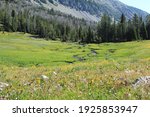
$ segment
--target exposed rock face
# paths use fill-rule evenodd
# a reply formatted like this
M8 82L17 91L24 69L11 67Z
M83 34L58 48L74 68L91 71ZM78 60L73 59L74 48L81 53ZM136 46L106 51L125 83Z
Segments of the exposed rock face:
M136 8L128 6L124 4L118 0L57 0L60 3L64 5L65 6L66 6L70 7L79 11L85 11L93 15L99 16L98 17L104 13L106 13L111 16L117 19L117 17L118 19L123 12L128 18L131 18L135 13L141 16L142 16L146 15L146 12L144 12ZM55 0L53 0L53 1L57 1Z
M135 80L134 84L133 82L133 87L136 88L140 86L146 85L150 85L150 76L144 76L146 77L141 77Z

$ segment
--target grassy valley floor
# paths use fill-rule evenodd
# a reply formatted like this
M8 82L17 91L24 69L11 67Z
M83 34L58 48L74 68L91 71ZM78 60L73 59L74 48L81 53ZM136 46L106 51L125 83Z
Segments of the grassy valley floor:
M0 99L25 99L29 100L33 99L72 99L70 100L77 99L104 99L108 100L113 99L150 99L150 90L149 85L142 85L137 87L133 87L133 82L137 79L141 77L150 76L150 41L146 41L118 43L89 44L85 45L81 45L74 43L68 43L56 41L47 41L42 39L36 38L33 35L20 33L4 33L0 32L0 83L5 83L9 85L0 87ZM47 77L45 80L43 76Z

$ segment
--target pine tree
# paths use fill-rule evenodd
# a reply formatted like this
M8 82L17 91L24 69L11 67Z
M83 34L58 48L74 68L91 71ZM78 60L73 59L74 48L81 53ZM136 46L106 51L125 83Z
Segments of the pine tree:
M26 22L24 15L22 11L18 13L18 31L26 33L26 25L24 24L26 24L25 20Z
M146 19L146 27L148 35L148 39L150 39L150 15L148 15Z
M3 23L4 11L3 13L0 9L0 31L4 31L4 28Z
M113 24L111 26L110 33L111 39L110 40L111 42L115 42L117 38L117 30L116 21L114 20Z
M134 29L133 24L131 20L129 20L127 24L127 30L126 35L127 41L133 41L131 40L135 39L134 34Z
M137 14L134 14L133 19L133 25L134 29L133 27L134 32L134 36L135 40L139 40L141 38L140 35L140 27L139 18Z
M81 42L83 42L83 36L82 31L82 27L80 26L78 30L78 40Z
M10 18L9 14L6 13L8 12L4 12L3 22L2 23L5 31L9 31L7 32L11 31Z
M11 14L12 20L11 25L12 23L12 31L16 32L16 30L15 19L16 15L15 10L12 10Z
M124 14L122 14L120 20L120 35L119 33L120 36L119 37L121 41L124 41L126 37L125 38L126 32L126 18Z
M111 38L109 34L110 33L111 21L110 17L105 14L104 14L101 19L100 24L101 25L97 28L99 28L98 31L100 31L99 34L100 36L101 34L102 42L109 42L109 41Z
M91 31L91 27L89 26L87 33L87 38L86 43L90 43L93 42L93 32Z
M148 33L147 32L145 23L143 22L141 26L140 32L140 36L144 39L148 39Z

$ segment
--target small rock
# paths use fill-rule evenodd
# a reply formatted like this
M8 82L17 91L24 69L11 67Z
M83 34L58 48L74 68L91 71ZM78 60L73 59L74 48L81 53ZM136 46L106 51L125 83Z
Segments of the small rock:
M46 80L47 80L49 79L50 78L45 75L41 75L41 79Z
M132 84L134 88L136 88L143 85L150 85L150 76L144 76L146 77L141 77L135 80Z
M8 87L9 85L9 84L1 82L0 83L0 87L3 88L4 87Z
M63 88L59 83L56 87L57 91L61 91Z
M55 72L52 73L55 75L57 75L57 73Z
M134 73L134 70L125 70L125 71L126 74L130 74Z
M9 84L1 82L0 83L0 91L1 91L5 88L9 86Z
M97 52L96 51L92 49L91 52L93 55L97 55L99 53Z
M73 55L73 58L77 59L76 60L81 62L87 60L83 57L79 57L78 55Z

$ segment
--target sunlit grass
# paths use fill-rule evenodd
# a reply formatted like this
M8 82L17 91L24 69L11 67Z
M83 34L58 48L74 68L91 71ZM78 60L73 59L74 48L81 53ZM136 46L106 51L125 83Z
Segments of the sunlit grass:
M29 34L13 33L6 33L4 34L0 33L0 82L4 82L10 85L0 92L0 99L150 99L150 91L149 87L145 86L135 89L131 86L134 80L142 76L150 76L150 53L149 49L150 41L131 42L121 43L112 43L94 44L82 45L70 43L63 43L56 41L46 41L41 39L30 37L33 36ZM41 75L45 75L49 77L49 80L45 81L46 80L41 79ZM81 61L72 56L76 55L81 58L85 58L85 60ZM92 50L97 53L98 54L93 53Z

